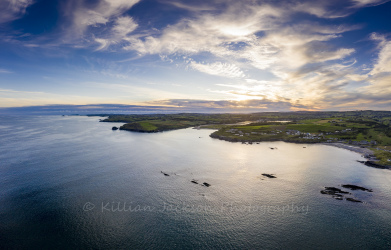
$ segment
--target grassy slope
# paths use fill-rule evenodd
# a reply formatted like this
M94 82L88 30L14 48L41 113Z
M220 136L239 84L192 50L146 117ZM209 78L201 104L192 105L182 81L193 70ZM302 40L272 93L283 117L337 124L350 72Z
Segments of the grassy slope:
M360 141L365 140L372 141L370 140L375 140L382 145L391 145L391 138L385 134L383 130L384 126L372 121L354 121L347 119L339 119L336 121L330 118L331 119L317 119L303 120L299 123L291 124L293 123L283 124L269 124L265 123L261 124L254 124L239 126L226 127L214 133L216 134L214 135L227 137L235 140L244 141L248 140L252 141L261 140L277 139L281 138L290 141L296 139L301 142L300 136L295 136L287 135L286 132L290 130L295 130L304 133L318 134L323 132L324 140L335 138L342 140ZM226 131L230 128L244 132L243 136L234 135L237 133L230 133ZM268 133L263 135L251 134L252 132L261 133ZM246 135L245 133L250 133L250 135ZM345 129L351 129L348 131Z
M194 126L197 124L196 123L188 121L167 121L155 120L151 120L149 121L140 121L129 123L126 124L120 127L121 130L125 130L141 132L155 132L171 130L180 129Z

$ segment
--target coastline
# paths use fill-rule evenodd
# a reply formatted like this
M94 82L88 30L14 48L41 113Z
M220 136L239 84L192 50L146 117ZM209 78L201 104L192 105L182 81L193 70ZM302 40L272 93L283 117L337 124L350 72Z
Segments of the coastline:
M216 135L212 133L210 136L211 138L232 142L272 142L281 141L289 143L304 144L316 144L327 145L336 147L346 149L353 152L360 153L364 157L369 159L370 158L374 157L374 151L370 150L370 149L348 144L333 142L328 143L324 142L308 141L299 141L293 140L279 139L281 138L276 139L258 140L254 141L248 140L237 140L226 136Z
M356 146L351 145L342 143L319 143L319 144L332 146L340 148L346 149L353 152L360 153L363 157L368 158L370 158L374 156L374 152L371 150L367 148L363 148Z
M391 169L391 166L379 164L379 160L375 157L374 152L373 150L366 148L358 147L358 146L341 143L321 143L319 144L332 146L345 149L353 152L361 154L366 160L361 161L357 161L367 166L380 169Z
M391 169L391 166L379 164L379 160L376 158L373 150L363 147L364 148L354 145L347 144L341 143L335 143L315 142L305 141L307 142L299 141L301 142L296 141L284 140L280 139L270 140L255 141L243 140L232 140L231 138L223 136L218 136L212 133L210 136L212 138L226 141L231 142L236 142L249 143L251 144L255 142L271 142L280 141L289 143L304 144L318 144L331 146L340 148L348 150L357 153L362 154L360 155L366 159L362 161L357 161L359 162L366 165L367 166L382 169Z
M351 145L340 143L320 143L324 145L328 145L340 148L346 149L353 152L360 153L365 159L366 157L366 161L357 161L361 163L362 163L367 166L382 169L391 169L391 166L383 165L378 163L379 161L374 155L373 151L367 148L363 148Z

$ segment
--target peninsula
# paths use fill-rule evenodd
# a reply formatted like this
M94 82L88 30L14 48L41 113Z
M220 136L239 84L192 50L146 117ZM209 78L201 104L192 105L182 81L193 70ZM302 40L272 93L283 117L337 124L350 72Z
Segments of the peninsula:
M391 111L360 111L330 112L305 112L266 112L246 114L197 114L193 113L171 114L136 115L110 115L101 122L121 122L126 123L118 129L139 132L160 132L191 127L216 129L209 137L232 142L238 142L249 144L265 141L281 141L299 143L326 143L349 149L349 145L364 149L359 151L368 158L374 157L378 159L377 164L389 166L391 162Z

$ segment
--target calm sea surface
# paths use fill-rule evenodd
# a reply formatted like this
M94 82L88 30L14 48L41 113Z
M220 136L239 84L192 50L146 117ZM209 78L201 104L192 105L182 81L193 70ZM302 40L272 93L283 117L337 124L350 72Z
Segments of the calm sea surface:
M321 145L303 145L278 142L247 145L216 140L209 137L211 130L185 129L163 133L147 134L110 130L114 123L100 123L98 117L26 116L1 116L0 121L0 248L103 249L261 249L391 249L391 171L371 168L356 161L363 158L358 154L342 149ZM337 186L343 184L355 184L373 189L372 193L352 190L352 195L365 203L356 203L336 200L319 192L326 186ZM212 184L208 187L191 183L193 179ZM276 179L263 178L262 173L276 174ZM268 147L278 147L274 151Z

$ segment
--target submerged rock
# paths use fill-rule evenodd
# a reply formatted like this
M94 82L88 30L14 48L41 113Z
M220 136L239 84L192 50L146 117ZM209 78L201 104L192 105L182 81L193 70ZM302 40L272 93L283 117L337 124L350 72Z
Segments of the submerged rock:
M362 203L362 201L352 198L346 198L347 201L356 202L358 203Z
M349 192L344 191L338 188L332 187L325 187L325 189L323 190L322 189L321 194L322 192L323 191L323 195L324 194L329 194L334 195L339 193L344 194L349 194Z
M197 180L192 180L191 182L195 184L198 184Z
M119 128L114 126L113 128L112 126L112 130L118 130Z
M209 183L205 182L202 184L207 187L211 186Z
M277 177L273 175L275 174L267 174L266 173L262 174L262 175L269 178L277 178Z
M171 176L169 174L165 173L162 171L161 172L162 174L166 176Z
M360 190L370 192L374 192L370 189L368 189L360 186L348 184L344 185L342 185L342 187L347 188L353 190Z
M321 190L320 193L323 194L331 195L334 199L338 200L342 200L344 199L344 194L352 194L348 192L335 187L325 187L324 190ZM362 188L354 185L342 185L342 187L347 188L354 190L355 190ZM351 197L345 197L346 200L349 201L353 202L362 203L362 201L356 199Z

